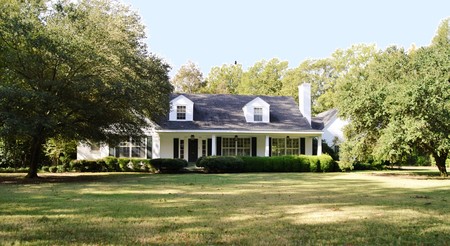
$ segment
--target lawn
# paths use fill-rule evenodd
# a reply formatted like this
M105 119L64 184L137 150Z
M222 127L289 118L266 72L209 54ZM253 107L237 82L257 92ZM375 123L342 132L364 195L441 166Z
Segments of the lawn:
M424 170L347 173L275 173L253 174L183 174L179 175L125 174L41 174L46 178L36 183L23 182L16 174L0 174L0 245L55 245L68 244L85 245L98 244L131 245L135 244L206 245L230 244L251 245L450 245L450 179L440 179L436 170L431 171Z

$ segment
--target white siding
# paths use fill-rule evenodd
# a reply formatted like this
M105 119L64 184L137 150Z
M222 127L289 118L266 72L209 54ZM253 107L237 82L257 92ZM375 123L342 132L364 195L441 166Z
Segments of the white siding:
M333 144L333 140L337 137L341 143L342 142L344 141L343 129L349 122L345 120L335 117L328 125L324 127L323 131L324 131L323 135L323 139L326 140L327 144L330 146L334 145Z
M257 121L256 123L260 122L264 122L266 123L270 122L270 105L262 99L258 97L246 104L243 108L244 115L246 119L246 122L255 122L254 119L254 109L255 107L260 108L262 108L262 121Z
M189 99L182 95L181 95L171 101L171 107L169 115L169 120L172 121L193 121L194 111L194 103ZM186 106L186 119L184 120L178 120L177 117L177 106Z

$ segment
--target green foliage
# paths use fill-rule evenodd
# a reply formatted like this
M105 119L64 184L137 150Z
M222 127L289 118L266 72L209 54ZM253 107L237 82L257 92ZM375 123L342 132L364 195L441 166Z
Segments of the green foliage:
M242 170L244 162L243 161L240 157L230 156L209 156L201 158L197 165L199 167L203 167L207 172L211 173L234 172L239 172Z
M339 85L339 109L342 116L352 120L345 132L346 140L341 149L342 157L346 162L358 162L365 163L369 160L388 161L392 163L404 163L411 154L418 150L426 155L431 155L437 160L437 165L442 174L446 176L445 162L450 152L450 60L450 45L448 41L448 20L440 26L436 38L431 46L425 47L407 52L397 47L390 47L376 55L367 66L347 75L345 81Z
M52 165L57 165L61 164L68 163L71 161L71 157L75 156L76 152L77 142L72 140L65 140L60 137L54 137L56 138L51 138L47 140L43 147L45 155L52 161Z
M71 162L71 169L78 172L102 172L107 170L105 162L102 160L75 160Z
M311 156L299 155L301 156L285 156L263 157L250 157L246 156L240 157L229 156L231 157L215 156L202 157L197 163L197 167L204 167L207 172L320 172L318 171L330 172L337 171L337 167L333 159L329 155Z
M29 156L30 172L28 177L36 177L38 157L44 143L50 138L60 136L64 139L103 141L112 141L126 135L139 135L147 124L147 119L155 119L165 114L169 107L169 95L172 90L168 76L169 66L160 59L149 53L144 42L145 32L138 15L117 1L107 0L77 1L3 1L0 13L0 83L0 137L19 139L28 144L26 149Z
M180 68L171 82L174 87L176 92L191 93L197 93L201 91L205 83L203 77L203 75L200 69L196 64L190 61L184 65Z
M323 154L318 157L320 164L320 170L324 172L332 172L337 171L337 167L336 163L330 155L326 154Z
M160 159L151 159L150 164L160 173L176 173L180 172L183 168L187 167L188 164L186 160L182 159L181 159L180 159L158 158Z
M207 93L218 94L238 94L237 86L241 83L243 74L242 64L238 64L228 65L226 64L221 67L213 67L210 71L206 80L207 82L205 86L202 91Z
M282 87L282 80L288 68L288 61L280 61L274 57L272 60L266 61L257 62L254 66L250 67L242 76L242 82L238 86L238 90L240 94L261 95L279 95Z
M121 168L120 168L118 159L115 157L105 157L104 160L105 163L108 171L113 171L117 172L121 171Z

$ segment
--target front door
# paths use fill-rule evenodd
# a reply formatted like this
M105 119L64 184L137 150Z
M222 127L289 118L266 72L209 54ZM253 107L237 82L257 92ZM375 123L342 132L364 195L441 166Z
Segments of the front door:
M188 162L196 162L198 158L198 139L189 139L188 142Z

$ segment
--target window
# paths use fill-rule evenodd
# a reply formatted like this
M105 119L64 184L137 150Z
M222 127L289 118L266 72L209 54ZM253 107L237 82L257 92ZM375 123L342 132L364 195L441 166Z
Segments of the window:
M184 144L184 140L181 139L179 142L179 157L180 159L184 159L184 151L185 147Z
M281 156L285 155L285 139L283 138L272 138L272 151L271 155L274 156Z
M257 122L261 122L262 120L262 108L259 107L255 107L254 110L254 121Z
M202 156L207 156L207 140L202 140Z
M186 118L186 106L177 106L177 120L185 120Z
M297 138L286 138L286 155L297 155L301 154L299 152L300 146L299 139Z
M299 155L300 153L300 140L297 138L272 138L272 156L294 155Z
M130 145L128 141L124 141L119 143L118 147L116 147L116 156L119 157L130 157Z
M223 138L222 141L222 155L225 156L250 156L251 154L251 143L250 138Z
M134 158L144 158L146 157L145 150L146 150L145 143L145 139L143 138L139 139L132 139L131 144L131 157Z
M152 155L152 137L146 138L134 138L136 139L131 138L127 141L123 141L118 144L118 146L109 148L109 156L121 157L126 158L144 158L151 159Z

